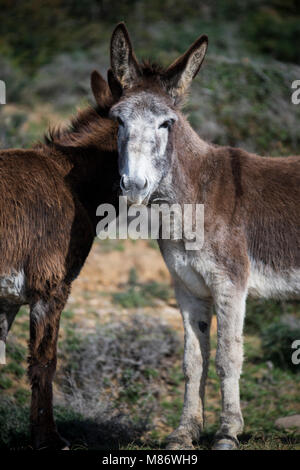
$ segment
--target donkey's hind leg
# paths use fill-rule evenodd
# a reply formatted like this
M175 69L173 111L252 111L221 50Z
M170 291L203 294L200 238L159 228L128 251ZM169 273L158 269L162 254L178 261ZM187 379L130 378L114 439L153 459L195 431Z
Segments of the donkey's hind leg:
M68 296L69 289L64 284L61 288L56 290L49 299L44 299L38 295L31 304L30 316L29 373L32 391L31 412L30 418L33 447L36 449L50 448L57 449L67 448L67 442L61 438L57 431L53 415L52 390L52 383L56 368L57 356L57 344L60 316Z
M0 303L0 364L6 364L5 355L6 341L8 333L16 315L18 313L20 306L19 304L12 303L6 300L1 300Z
M182 286L175 286L176 297L181 311L183 319L185 340L184 341L184 353L183 368L185 379L185 388L184 405L179 426L167 438L168 443L167 448L172 450L179 449L193 449L193 441L197 441L203 428L204 416L204 395L209 361L210 347L210 328L212 309L212 304L209 299L205 300L199 299L192 295Z

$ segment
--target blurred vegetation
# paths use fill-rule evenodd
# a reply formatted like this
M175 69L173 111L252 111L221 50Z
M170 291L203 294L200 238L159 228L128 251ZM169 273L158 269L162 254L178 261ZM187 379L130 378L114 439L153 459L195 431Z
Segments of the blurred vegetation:
M60 52L85 51L108 38L112 24L124 19L134 34L139 36L139 48L148 48L152 57L162 44L158 44L153 48L157 34L158 24L165 21L169 26L182 26L183 22L192 24L183 35L175 35L163 39L176 48L185 48L193 37L195 27L199 33L204 29L214 28L214 40L219 47L224 47L223 29L226 22L236 26L236 35L241 37L246 49L252 49L259 53L264 53L283 61L299 62L299 45L300 23L300 5L296 0L214 0L210 2L191 0L167 0L163 2L159 0L122 0L87 0L83 2L79 0L45 0L41 3L34 0L19 2L12 0L1 0L1 13L4 20L0 25L0 47L2 52L11 56L16 63L20 64L30 72L47 63Z
M105 76L109 63L109 42L112 29L118 21L125 20L133 40L138 58L147 58L167 65L181 53L202 33L208 34L210 43L206 61L192 88L192 95L186 107L186 111L193 126L202 137L217 144L241 146L248 150L262 154L281 155L300 153L298 125L300 114L300 107L291 103L291 83L300 77L299 57L300 29L300 6L297 0L214 0L210 2L191 0L148 1L144 0L88 0L84 2L77 0L54 0L17 2L12 0L0 0L1 14L5 21L0 22L0 78L7 83L7 103L24 107L23 117L6 117L4 107L0 108L1 129L0 134L0 148L18 145L28 147L42 135L52 111L58 112L65 118L78 106L84 106L91 98L89 79L92 69L99 69ZM34 118L35 109L47 103L46 120Z
M265 329L262 335L262 345L265 358L271 361L275 364L284 369L289 368L295 372L300 372L300 369L298 365L293 363L291 359L291 346L295 340L300 339L300 319L296 320L291 316L288 322L287 319L282 319L272 324Z
M169 285L164 283L159 283L155 281L150 281L146 283L142 283L138 282L136 270L132 268L129 274L128 282L124 291L113 293L112 298L113 302L120 305L124 308L134 308L151 306L155 306L155 298L164 301L168 301L172 294L172 291Z

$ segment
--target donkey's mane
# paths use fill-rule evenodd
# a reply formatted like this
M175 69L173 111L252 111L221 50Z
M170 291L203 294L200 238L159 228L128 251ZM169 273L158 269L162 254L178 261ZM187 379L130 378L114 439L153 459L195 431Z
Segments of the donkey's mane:
M169 68L164 67L159 64L145 60L140 64L141 78L141 87L153 89L158 93L164 93L169 94L169 90L167 85L169 73L170 73ZM176 108L180 108L184 106L189 95L188 89L179 96L177 96L174 103Z
M142 74L145 78L148 77L163 77L166 73L167 69L166 69L162 66L159 64L152 62L148 60L144 60L140 66Z
M47 146L54 147L70 146L87 147L100 147L104 150L112 150L114 147L114 140L112 128L116 128L116 124L112 121L108 119L109 106L105 103L104 106L99 106L94 107L90 106L83 110L80 110L71 120L69 125L65 126L50 126L47 132L44 136L44 142Z
M88 128L91 122L94 122L96 117L101 115L96 108L89 107L83 110L79 110L77 115L72 117L68 125L50 125L47 132L44 136L44 140L47 145L51 145L57 143L66 138L71 137L74 133L74 137L79 134L84 130Z

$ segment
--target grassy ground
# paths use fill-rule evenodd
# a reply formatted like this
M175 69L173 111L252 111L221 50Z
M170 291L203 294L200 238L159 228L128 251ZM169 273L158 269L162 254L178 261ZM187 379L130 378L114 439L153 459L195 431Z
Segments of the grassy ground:
M165 437L178 424L183 401L184 382L181 367L183 347L183 335L180 316L177 310L169 277L158 252L154 245L147 242L112 242L96 243L81 276L76 282L69 302L63 314L60 333L58 371L55 383L55 412L60 432L71 441L73 449L142 449L163 449ZM248 305L249 318L246 324L245 347L245 361L241 383L241 400L246 429L241 437L241 449L300 449L299 435L293 430L281 431L275 429L274 423L277 418L300 412L300 374L288 367L280 367L267 358L261 342L263 333L270 323L280 321L280 317L285 311L297 318L300 313L299 305L266 303L259 301ZM27 448L30 444L28 430L30 393L26 375L26 342L28 338L28 311L21 309L8 341L7 365L0 370L0 448ZM210 447L217 427L220 410L219 381L215 371L214 360L216 344L216 322L214 317L212 328L212 352L207 391L206 415L207 421L203 436L196 448L205 449ZM102 266L111 266L110 270Z

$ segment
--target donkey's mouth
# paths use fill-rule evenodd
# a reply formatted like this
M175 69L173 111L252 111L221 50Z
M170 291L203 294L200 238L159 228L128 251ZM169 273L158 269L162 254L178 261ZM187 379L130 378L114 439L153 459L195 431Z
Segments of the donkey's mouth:
M143 205L147 206L150 196L148 193L145 197L145 195L136 195L132 196L128 194L125 194L123 195L127 197L127 204L128 206L135 205Z
M169 204L171 202L166 198L160 197L157 197L149 199L148 204L160 204L165 203Z
M151 194L151 196L150 194L147 203L148 205L155 204L170 204L171 202L170 198L167 196L158 191L156 191Z

